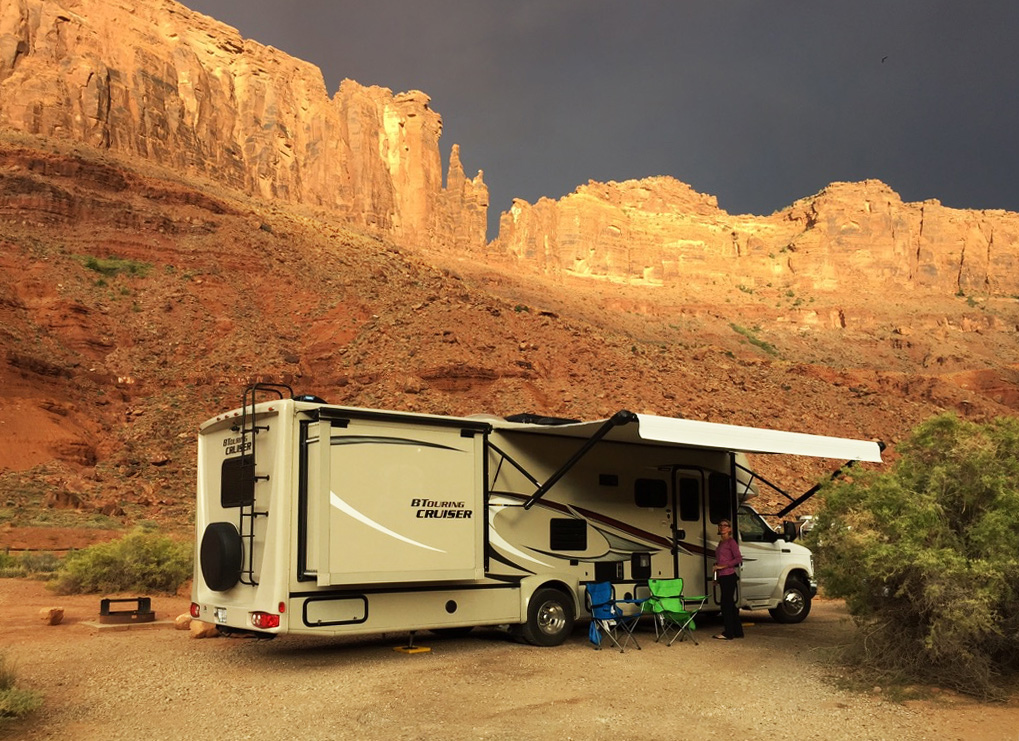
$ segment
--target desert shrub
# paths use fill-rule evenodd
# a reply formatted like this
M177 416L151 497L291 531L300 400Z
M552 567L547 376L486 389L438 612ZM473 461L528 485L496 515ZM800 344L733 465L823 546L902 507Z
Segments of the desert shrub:
M192 574L193 546L152 532L137 531L115 541L94 545L71 554L65 559L52 585L56 592L63 594L86 593L108 593L130 591L149 591L174 593Z
M1001 419L981 426L945 414L920 425L898 449L902 456L889 473L867 473L824 487L816 525L811 534L816 549L819 579L829 595L843 597L860 627L858 642L849 653L863 665L911 681L924 681L985 697L1001 695L1002 678L1019 673L1019 419Z
M26 552L16 555L5 552L0 552L0 577L9 578L50 575L58 569L61 563L59 557L52 553L46 552L37 553L33 552Z
M0 653L0 725L5 720L20 717L33 711L41 705L42 699L37 692L21 689L16 686L16 672L4 654Z
M107 258L91 256L77 256L85 267L108 277L112 277L122 273L126 273L132 276L143 277L147 276L152 267L151 263L144 262L112 256Z
M0 551L0 578L7 578L23 576L24 572L19 559L15 556L5 551Z

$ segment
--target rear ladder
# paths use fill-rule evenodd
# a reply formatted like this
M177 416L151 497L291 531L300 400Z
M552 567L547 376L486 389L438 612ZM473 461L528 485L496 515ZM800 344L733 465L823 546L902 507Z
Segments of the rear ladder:
M232 428L240 433L242 456L246 458L244 465L245 474L250 477L250 484L251 497L240 505L238 529L243 546L244 557L239 581L245 585L257 586L253 565L254 528L255 518L269 515L268 510L260 511L256 509L255 485L260 481L269 481L269 475L258 475L256 468L257 463L256 444L258 432L269 431L268 425L261 426L256 424L255 415L256 396L259 391L274 394L281 399L285 398L282 389L287 389L293 399L293 389L286 384L257 383L246 388L243 397L240 425ZM248 450L246 437L251 434L250 454L242 452ZM250 398L250 418L248 412L249 406Z

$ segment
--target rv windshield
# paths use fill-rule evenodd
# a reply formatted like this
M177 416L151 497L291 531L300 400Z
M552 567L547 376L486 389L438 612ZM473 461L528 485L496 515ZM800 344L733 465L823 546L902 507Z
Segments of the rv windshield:
M773 542L777 539L777 535L757 512L743 505L739 510L738 520L739 524L739 538L745 542Z

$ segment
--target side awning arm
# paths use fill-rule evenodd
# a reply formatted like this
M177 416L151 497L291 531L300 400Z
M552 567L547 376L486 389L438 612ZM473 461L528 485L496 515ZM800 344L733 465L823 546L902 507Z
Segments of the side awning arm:
M826 484L840 477L858 461L852 460L847 462L831 473L827 480L818 483L776 513L775 517L782 517L798 507L813 496ZM886 447L885 443L878 441L879 450L883 452Z
M525 510L529 509L547 493L562 477L602 439L615 427L637 421L637 415L627 410L621 410L608 419L550 478L535 491L523 505Z

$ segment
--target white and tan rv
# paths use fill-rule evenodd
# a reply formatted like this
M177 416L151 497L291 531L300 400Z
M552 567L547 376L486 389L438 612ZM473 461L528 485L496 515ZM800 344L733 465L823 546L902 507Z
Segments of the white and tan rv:
M809 550L791 542L792 532L777 533L743 502L759 481L747 467L744 453L820 456L847 461L881 461L877 443L620 412L607 420L584 422L530 418L452 417L343 407L304 397L256 401L257 387L246 392L243 407L203 423L198 439L197 548L191 615L229 632L338 635L423 630L465 631L476 625L506 625L529 643L554 646L567 638L577 617L584 617L584 583L611 579L620 593L638 593L649 578L684 577L687 593L709 594L708 610L719 605L710 575L719 519L735 519L744 557L739 593L742 608L771 610L777 619L795 623L805 617L816 589Z

